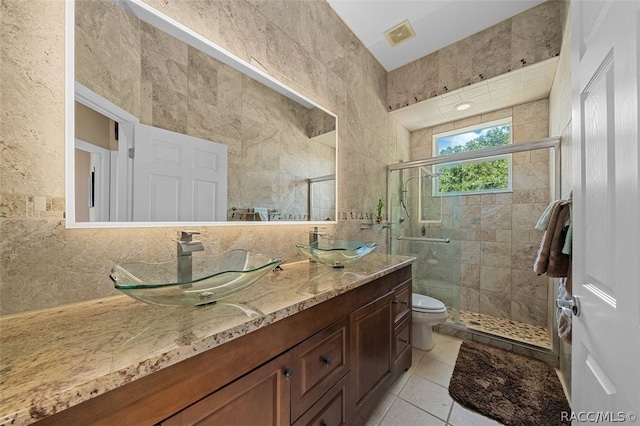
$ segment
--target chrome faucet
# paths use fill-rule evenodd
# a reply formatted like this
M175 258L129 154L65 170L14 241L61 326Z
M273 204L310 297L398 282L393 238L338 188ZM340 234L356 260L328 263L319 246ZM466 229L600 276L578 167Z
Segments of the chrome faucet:
M324 237L325 233L320 230L324 229L325 228L314 227L313 229L309 231L309 246L317 246L319 238ZM309 259L310 264L311 263L315 263L315 260Z
M318 241L320 237L322 237L326 235L325 233L320 230L324 229L325 228L314 227L313 230L309 230L309 245L312 245Z
M201 232L193 231L181 231L180 239L177 242L177 272L178 282L184 283L192 281L192 253L200 251L204 251L204 247L201 241L193 240L193 235L199 235Z
M201 241L193 240L193 235L200 235L200 232L194 231L181 231L181 236L179 241L178 239L177 253L178 257L185 256L191 256L195 252L200 251L204 251L204 247Z

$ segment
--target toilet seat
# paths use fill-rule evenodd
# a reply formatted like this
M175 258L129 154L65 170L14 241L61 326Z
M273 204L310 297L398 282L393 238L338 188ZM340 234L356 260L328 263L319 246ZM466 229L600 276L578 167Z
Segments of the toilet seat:
M413 293L412 296L412 309L414 312L425 313L442 313L446 312L446 307L443 302L428 296Z

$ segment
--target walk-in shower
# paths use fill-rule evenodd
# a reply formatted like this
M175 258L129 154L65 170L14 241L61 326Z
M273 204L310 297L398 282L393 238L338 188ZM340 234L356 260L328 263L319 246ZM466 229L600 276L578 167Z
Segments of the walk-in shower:
M553 349L552 317L553 283L545 276L539 276L531 270L542 234L534 229L537 220L548 204L560 195L559 139L544 139L525 143L511 144L420 160L395 164L388 166L388 216L390 220L389 245L391 253L415 256L413 291L439 299L448 307L449 317L444 327L498 336L545 349ZM496 186L489 182L474 186L460 181L464 164L482 164L500 168L502 183Z

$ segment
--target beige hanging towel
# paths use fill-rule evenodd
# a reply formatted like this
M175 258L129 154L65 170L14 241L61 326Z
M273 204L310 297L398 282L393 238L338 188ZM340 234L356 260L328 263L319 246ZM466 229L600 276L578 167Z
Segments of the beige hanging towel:
M533 269L539 275L546 273L550 277L566 277L567 275L570 262L570 257L562 252L566 237L567 230L564 226L571 206L567 203L555 203L548 222L547 228L544 234L534 262Z

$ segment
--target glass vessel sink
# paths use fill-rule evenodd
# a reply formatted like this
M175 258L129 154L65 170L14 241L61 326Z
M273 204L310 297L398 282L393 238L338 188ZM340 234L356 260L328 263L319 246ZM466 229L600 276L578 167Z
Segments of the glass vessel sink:
M114 266L109 276L114 283L116 288L131 297L147 303L165 306L200 306L214 303L219 300L232 295L249 287L269 272L275 269L282 261L243 250L232 250L219 255L207 256L194 256L189 259L182 258L162 263L126 263ZM184 270L178 273L178 263L186 260L192 263L190 275L185 276Z
M357 261L374 250L379 245L375 242L368 242L352 241L337 239L331 239L329 240L320 240L308 245L296 244L297 248L311 260L337 268L341 268Z

